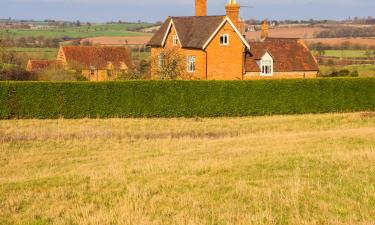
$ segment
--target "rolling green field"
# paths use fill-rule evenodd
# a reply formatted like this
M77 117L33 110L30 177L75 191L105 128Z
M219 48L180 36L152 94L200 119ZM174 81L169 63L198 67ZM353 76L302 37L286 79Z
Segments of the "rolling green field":
M329 74L333 72L334 71L345 70L354 71L358 71L360 77L371 77L375 76L375 65L365 64L361 65L357 65L341 66L326 66L320 65L319 68L320 68L320 72L325 75L325 74Z
M18 53L25 55L28 59L33 59L48 60L52 60L56 59L58 50L58 48L14 48L12 49Z
M330 50L326 50L324 56L329 57L337 57L352 58L356 58L367 57L365 53L367 52L364 50ZM316 55L317 53L317 51L313 51L313 54Z
M202 119L164 119L50 120L18 120L0 121L0 224L144 224L266 224L297 224L369 225L374 223L375 200L375 113L355 113L351 114L336 114L288 116Z
M110 36L144 36L150 34L140 32L128 31L130 29L142 26L148 26L153 24L139 23L134 24L101 24L90 26L73 27L59 28L54 29L50 30L40 30L22 29L18 29L0 30L0 36L7 37L19 38L20 37L33 36L35 37L42 36L50 38L55 37L85 38L87 37Z
M17 53L25 55L27 59L31 59L50 60L55 60L57 56L58 48L13 48L11 49L17 52ZM133 60L149 60L150 56L150 52L142 52L134 51L133 53L132 51L132 56Z

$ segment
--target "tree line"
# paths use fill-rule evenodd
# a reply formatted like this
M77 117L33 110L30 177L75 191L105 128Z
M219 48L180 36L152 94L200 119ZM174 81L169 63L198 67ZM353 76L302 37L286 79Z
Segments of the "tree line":
M14 38L7 37L2 39L1 41L3 46L10 47L34 48L56 48L60 46L60 42L68 41L73 39L68 37L55 38L57 37L51 38L40 36L36 37L32 36L28 36L24 37Z
M327 30L322 31L316 34L315 37L318 38L338 38L357 37L375 37L375 27L337 27L339 28L334 28Z

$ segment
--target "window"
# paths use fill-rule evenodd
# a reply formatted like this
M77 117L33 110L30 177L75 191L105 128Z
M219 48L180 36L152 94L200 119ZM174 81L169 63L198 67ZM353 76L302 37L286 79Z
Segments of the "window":
M188 56L187 59L187 71L191 73L195 72L195 63L196 59L195 56Z
M178 44L178 39L177 35L173 35L173 46L177 46Z
M220 45L228 45L229 43L229 35L227 34L222 34L220 37Z
M272 60L262 60L261 63L261 75L266 76L271 76L273 75Z
M111 69L107 69L107 75L108 77L112 77L113 75L113 70Z
M164 67L165 63L165 55L164 54L160 54L159 56L159 60L158 65L159 63L159 68L160 68Z
M90 73L91 75L95 75L96 73L96 68L92 66L90 66Z

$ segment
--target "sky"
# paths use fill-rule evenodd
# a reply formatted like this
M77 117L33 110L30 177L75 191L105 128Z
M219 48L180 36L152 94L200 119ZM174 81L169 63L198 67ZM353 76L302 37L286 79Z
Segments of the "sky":
M67 20L72 21L79 20L85 22L102 22L123 20L124 21L139 21L137 20L152 22L164 20L168 16L186 16L194 14L194 4L195 0L0 0L0 18L27 19L44 20L44 19ZM243 6L251 6L241 8L241 17L248 19L250 18L257 19L345 19L349 17L365 17L370 16L375 17L375 0L236 0ZM221 15L225 14L224 6L227 0L208 0L208 15Z

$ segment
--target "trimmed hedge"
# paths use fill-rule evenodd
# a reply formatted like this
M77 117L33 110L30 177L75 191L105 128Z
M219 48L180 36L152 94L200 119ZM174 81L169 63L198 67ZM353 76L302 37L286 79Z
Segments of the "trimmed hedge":
M51 119L56 118L87 118L134 117L192 117L243 116L258 115L315 113L369 111L375 111L375 78L336 78L332 79L267 80L253 81L139 81L95 83L83 82L0 82L0 119L25 118Z

